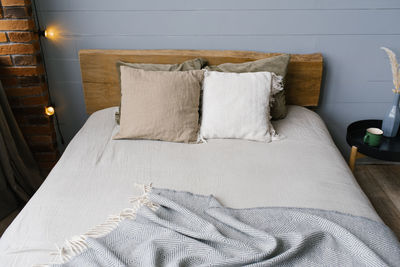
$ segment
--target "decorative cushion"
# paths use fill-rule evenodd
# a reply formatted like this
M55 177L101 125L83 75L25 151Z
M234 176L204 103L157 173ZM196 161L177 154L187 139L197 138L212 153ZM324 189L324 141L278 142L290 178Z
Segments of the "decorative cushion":
M287 70L290 59L290 55L286 54L281 55L272 57L243 63L226 63L218 65L213 66L206 66L205 69L210 71L231 72L239 73L248 72L272 72L279 76L282 76L284 80ZM286 91L282 90L277 93L271 99L271 113L272 119L283 119L287 115L287 111L285 97L285 92Z
M214 138L234 138L269 142L274 139L279 139L276 134L269 119L270 113L269 103L272 92L282 90L281 84L273 81L276 77L274 73L266 72L240 73L227 73L211 71L206 71L204 75L203 90L202 118L199 139L203 140Z
M141 69L149 71L180 71L197 70L201 70L204 65L206 64L206 60L205 60L201 58L194 58L196 59L187 60L180 64L158 64L138 63L134 63L120 62L122 61L117 62L117 67L118 71L120 70L120 66L128 66L137 69ZM119 124L120 122L120 106L118 110L115 114L115 118L117 123Z
M203 70L181 71L147 71L136 69L126 66L120 66L121 78L121 116L119 132L112 138L117 139L149 139L176 142L196 142L198 133L199 105L200 92L203 78Z

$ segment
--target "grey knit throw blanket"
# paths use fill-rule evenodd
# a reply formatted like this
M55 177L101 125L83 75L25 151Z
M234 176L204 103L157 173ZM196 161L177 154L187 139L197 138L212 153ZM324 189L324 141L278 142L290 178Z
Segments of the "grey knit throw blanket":
M136 206L108 219L106 223L68 242L60 252L64 263L50 265L67 267L118 266L297 266L400 266L400 244L389 228L382 224L368 219L330 211L294 208L268 208L234 209L224 207L212 196L195 195L191 193L145 187L146 193L142 196L133 200Z

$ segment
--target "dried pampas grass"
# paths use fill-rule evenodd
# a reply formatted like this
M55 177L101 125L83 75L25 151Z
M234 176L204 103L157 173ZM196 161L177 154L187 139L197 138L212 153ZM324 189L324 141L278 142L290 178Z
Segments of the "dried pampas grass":
M400 95L400 72L399 65L397 61L395 53L391 50L385 47L381 47L387 54L389 58L391 65L393 77L393 83L395 87L393 90L394 93L399 93Z

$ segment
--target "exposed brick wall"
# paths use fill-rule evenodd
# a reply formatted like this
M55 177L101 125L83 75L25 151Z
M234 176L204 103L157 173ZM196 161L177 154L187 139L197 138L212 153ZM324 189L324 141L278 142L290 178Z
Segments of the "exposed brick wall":
M15 116L28 144L30 147L44 175L48 173L57 161L58 157L58 151L56 145L56 136L52 118L49 117L44 114L44 108L48 103L48 93L44 70L41 60L39 38L36 32L36 28L32 14L31 0L0 0L1 5L0 10L0 79L4 87Z

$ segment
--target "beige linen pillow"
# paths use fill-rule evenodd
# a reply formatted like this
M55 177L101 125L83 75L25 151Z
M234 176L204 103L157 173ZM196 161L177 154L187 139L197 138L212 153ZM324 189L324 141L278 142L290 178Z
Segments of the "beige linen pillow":
M176 142L196 142L199 128L198 124L199 116L198 112L201 86L202 86L203 74L203 70L179 71L146 71L125 66L120 66L121 78L121 107L120 130L112 139L149 139Z
M201 58L197 58L189 60L182 62L184 63L176 64L163 64L141 63L131 63L119 61L115 64L119 72L120 66L123 65L131 67L137 69L142 69L148 71L180 71L197 70L201 70L204 65L206 64L206 60ZM120 122L120 105L118 109L118 110L115 114L115 119L118 125ZM120 77L120 72L119 75Z

